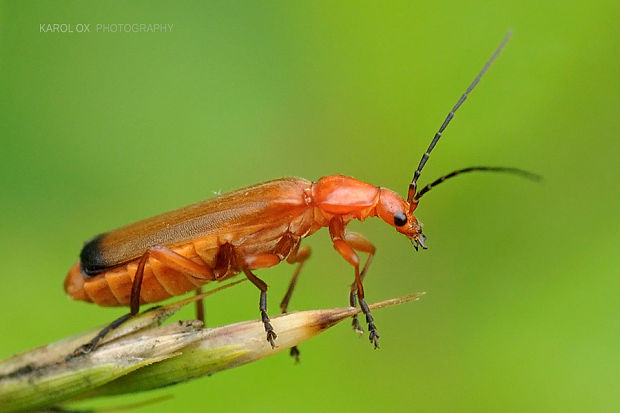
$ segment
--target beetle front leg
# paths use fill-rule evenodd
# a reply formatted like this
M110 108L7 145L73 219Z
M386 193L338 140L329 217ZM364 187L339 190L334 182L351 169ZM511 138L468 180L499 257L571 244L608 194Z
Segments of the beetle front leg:
M343 258L355 267L355 280L350 292L350 302L354 302L354 297L351 298L357 289L357 298L360 304L362 311L366 317L369 331L369 339L377 349L378 345L379 334L377 333L375 324L369 308L364 299L364 291L362 281L363 276L365 276L373 254L374 254L374 246L363 237L358 234L352 233L351 239L352 243L367 249L371 255L360 275L359 266L360 260L354 249L346 239L344 221L339 217L334 217L330 222L329 227L330 235L332 239L334 247ZM358 323L353 322L354 327L360 328Z
M372 262L376 250L373 244L361 234L353 232L346 232L344 236L345 241L354 249L358 251L368 253L369 255L360 274L360 278L362 283L366 275L369 267ZM351 307L357 307L357 297L356 299L357 286L356 282L352 282L349 297L349 302ZM360 325L356 314L352 316L352 325L354 330L363 335L363 331Z

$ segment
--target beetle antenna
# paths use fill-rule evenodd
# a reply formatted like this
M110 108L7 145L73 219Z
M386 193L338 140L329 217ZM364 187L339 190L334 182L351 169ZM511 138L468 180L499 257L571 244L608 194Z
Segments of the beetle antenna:
M408 191L408 203L410 204L421 197L416 195L417 185L417 181L425 164L426 164L431 152L437 143L445 129L452 119L455 113L467 98L469 94L479 82L482 77L507 43L512 35L512 31L509 31L506 35L502 42L467 89L462 95L447 116L432 140L428 148L422 157L414 175Z
M540 181L543 177L534 173L521 169L509 167L499 167L477 166L475 167L470 167L457 170L450 173L439 178L422 188L415 196L415 201L417 201L426 193L436 186L451 178L464 173L479 171L497 172L504 173L508 173L523 177L535 181Z

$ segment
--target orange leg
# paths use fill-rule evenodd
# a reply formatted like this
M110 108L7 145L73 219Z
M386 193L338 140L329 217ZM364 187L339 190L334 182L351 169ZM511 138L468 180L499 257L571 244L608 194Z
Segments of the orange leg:
M360 274L360 280L363 282L369 267L372 262L375 252L375 248L373 244L361 234L353 232L346 232L344 238L347 243L355 250L362 252L368 253L369 255ZM356 296L357 288L357 283L355 282L351 284L349 296L349 302L352 307L357 307L357 302ZM358 320L357 314L352 317L352 325L354 330L362 335L363 331Z
M215 280L215 276L213 270L209 267L205 265L197 263L165 247L155 246L148 249L145 255L149 254L154 258L169 267L177 270L182 273L190 275L195 278L203 279L211 281Z
M334 247L343 258L355 267L355 280L351 287L350 296L350 301L351 305L355 305L355 291L361 308L366 318L369 331L369 339L373 344L375 348L378 348L378 335L374 321L369 308L364 299L364 291L362 281L365 276L373 256L375 248L368 240L359 234L355 233L345 234L345 227L344 223L340 217L335 217L330 222L329 229ZM370 254L361 274L359 268L360 260L357 254L355 253L354 248ZM352 323L355 329L361 329L355 317Z
M215 280L214 272L208 267L197 263L165 247L159 246L155 246L148 249L140 258L138 265L132 284L130 303L130 312L114 321L104 328L89 342L79 347L73 352L72 356L77 356L88 353L94 349L102 338L103 338L112 330L118 327L135 315L138 314L140 305L140 292L146 263L151 256L164 264L181 272L200 279Z

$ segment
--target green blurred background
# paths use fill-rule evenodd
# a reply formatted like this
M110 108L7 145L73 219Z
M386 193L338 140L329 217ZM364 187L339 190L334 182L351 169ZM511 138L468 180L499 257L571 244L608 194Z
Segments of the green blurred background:
M345 174L404 193L417 162L445 115L509 29L515 29L513 39L451 124L423 173L422 184L456 168L480 164L524 167L545 176L541 185L507 176L481 174L458 178L427 195L416 212L424 223L430 249L417 254L407 240L377 220L351 224L375 243L378 251L366 284L368 300L374 301L416 291L428 291L423 301L375 313L383 347L376 352L344 323L302 346L302 363L295 366L286 354L179 386L137 396L90 402L82 406L115 405L171 393L175 398L140 410L162 412L180 409L203 411L619 411L620 350L618 178L619 5L611 1L567 2L395 2L379 5L374 2L334 2L2 1L0 11L0 187L1 331L0 358L105 323L125 312L68 300L61 287L84 241L98 233L224 192L277 177L300 176L315 180L328 174ZM325 229L305 241L314 249L292 302L294 310L346 305L352 268L333 251ZM214 325L258 317L256 290L246 283L208 299L208 321ZM96 23L174 23L172 33L95 33ZM259 273L270 284L271 312L275 314L293 268L282 265ZM91 23L92 33L39 33L42 23Z

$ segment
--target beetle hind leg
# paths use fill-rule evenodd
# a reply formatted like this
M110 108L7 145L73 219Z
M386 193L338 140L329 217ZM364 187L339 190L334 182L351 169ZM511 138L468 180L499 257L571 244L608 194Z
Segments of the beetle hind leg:
M193 277L204 280L211 280L215 279L213 272L209 267L197 263L165 247L159 246L154 246L150 248L140 257L134 278L133 277L130 299L130 312L114 321L102 329L92 340L76 349L67 358L71 358L89 353L96 348L100 341L111 331L117 328L132 317L139 313L142 282L144 277L144 272L147 261L152 257L164 264L181 272L189 274ZM198 309L198 316L204 319L204 315L201 315Z
M150 250L147 250L142 256L139 261L135 276L132 282L131 296L130 301L130 313L127 314L115 320L103 329L92 339L87 343L79 347L71 354L66 358L70 358L90 353L107 334L121 325L139 312L140 296L141 285L143 280L144 268L150 254Z
M134 314L129 313L120 317L101 330L92 340L85 344L75 349L66 359L68 360L74 357L90 353L96 347L100 340L106 336L110 331L118 327L131 318Z

